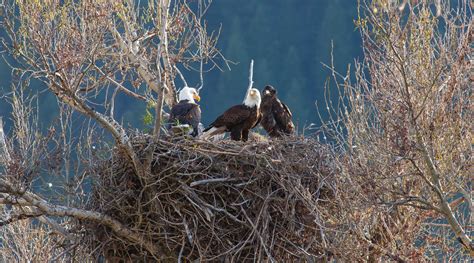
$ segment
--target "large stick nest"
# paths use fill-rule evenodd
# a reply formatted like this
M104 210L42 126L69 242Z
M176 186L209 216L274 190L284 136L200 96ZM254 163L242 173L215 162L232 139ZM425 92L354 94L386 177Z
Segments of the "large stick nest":
M116 236L108 228L98 227L93 230L95 251L110 258L114 257L132 260L145 260L160 257L174 261L178 259L207 261L222 260L240 261L247 260L275 260L279 261L311 257L321 258L332 254L331 249L336 241L337 232L331 230L331 223L336 222L339 215L336 178L332 173L330 150L314 140L300 137L287 137L279 140L242 142L222 141L215 143L189 139L153 141L149 136L140 135L133 139L134 148L144 159L147 151L152 150L153 154L151 173L144 178L139 178L133 171L127 158L117 149L112 159L100 165L94 188L93 209L114 217L135 231L140 231L145 240L153 241L160 250L161 255L153 255L142 250L139 244L132 244Z

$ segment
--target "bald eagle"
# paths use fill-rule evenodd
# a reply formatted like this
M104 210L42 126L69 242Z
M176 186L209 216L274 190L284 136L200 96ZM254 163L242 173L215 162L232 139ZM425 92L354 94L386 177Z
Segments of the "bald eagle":
M200 102L200 97L196 89L188 87L184 87L179 93L179 101L176 105L172 107L170 115L168 122L169 124L168 129L172 129L173 127L177 127L181 128L186 125L192 127L191 135L195 138L198 134L198 130L201 119L201 111L199 105L195 103L195 100Z
M262 117L261 124L265 130L266 130L270 137L279 137L284 134L288 135L294 133L294 125L292 121L292 114L288 107L277 98L277 91L272 86L268 85L263 89L263 97L262 101L261 108Z
M260 119L260 111L259 109L261 100L260 93L257 89L251 88L248 92L242 105L236 105L228 109L206 128L202 136L205 139L209 138L213 136L227 132L230 132L231 140L241 141L247 141L249 136L249 131L257 125Z

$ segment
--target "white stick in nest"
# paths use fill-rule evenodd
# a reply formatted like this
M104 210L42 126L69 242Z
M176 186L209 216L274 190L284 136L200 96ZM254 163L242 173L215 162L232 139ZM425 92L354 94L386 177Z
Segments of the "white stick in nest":
M253 86L254 83L253 78L253 70L254 60L252 59L250 63L249 76L249 84L244 100L245 103L245 97L246 99L248 95L250 91L250 90Z

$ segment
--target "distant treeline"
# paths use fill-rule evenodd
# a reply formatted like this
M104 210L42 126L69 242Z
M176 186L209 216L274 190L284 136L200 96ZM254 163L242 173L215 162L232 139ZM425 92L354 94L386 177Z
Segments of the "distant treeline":
M220 71L216 68L204 76L205 85L201 93L202 101L203 123L206 125L225 109L243 100L248 82L248 67L251 58L255 60L254 78L256 87L261 90L266 84L271 84L279 90L279 97L289 105L293 112L295 122L300 128L311 123L318 123L314 101L322 101L324 85L329 73L320 62L330 63L331 40L334 44L334 63L341 72L345 72L347 64L352 62L353 58L361 56L360 38L353 22L357 15L356 2L344 0L335 0L269 1L252 0L248 1L214 1L207 14L208 28L218 30L222 26L218 46L226 57L237 64L231 64L231 70ZM120 117L134 127L143 127L142 119L146 112L144 104L136 103L126 96L118 95L115 116ZM57 111L56 100L53 95L40 101L41 117L46 124L51 120L51 112ZM3 59L0 63L0 93L6 92L10 89L11 71ZM198 85L200 76L195 72L185 72L189 85ZM5 103L0 103L0 115L8 116L9 108ZM40 82L32 82L40 91L44 88ZM177 80L177 86L182 84Z

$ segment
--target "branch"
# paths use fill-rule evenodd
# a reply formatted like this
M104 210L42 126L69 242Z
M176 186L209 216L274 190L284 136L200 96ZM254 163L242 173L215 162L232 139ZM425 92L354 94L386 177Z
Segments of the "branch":
M200 66L199 70L200 74L200 85L198 89L198 94L202 88L204 84L203 73L203 59L204 61L203 54L203 39L204 37L202 32L200 32L199 37L199 44L200 62ZM199 10L199 20L202 18L203 14L202 5L202 1L200 1L198 2Z
M5 165L11 162L11 159L6 142L5 134L3 128L3 121L1 115L0 118L0 166L1 164Z
M131 51L126 43L116 28L112 27L110 30L115 37L117 42L120 46L126 53L127 57L130 61L132 65L136 65L137 71L140 77L145 81L149 88L159 94L162 87L161 83L157 82L155 76L149 71L147 66L145 62L145 57L135 54ZM174 95L169 97L175 98L167 101L167 104L171 106L175 104L176 100ZM168 92L172 92L171 90L167 90Z
M80 220L84 220L98 223L108 227L118 236L144 247L149 252L159 258L161 253L159 253L165 250L160 251L157 245L148 240L144 240L143 236L131 230L120 222L107 215L97 212L80 209L64 206L51 204L40 197L32 193L15 189L12 184L3 179L0 179L0 185L4 186L9 192L20 197L27 203L32 206L36 207L39 211L45 215L63 217L65 216L74 218Z
M358 228L356 231L357 236L364 241L368 243L368 245L380 251L395 261L399 263L409 262L408 259L406 259L402 256L397 255L390 252L390 251L366 238L366 237Z
M159 139L161 128L163 104L165 95L165 89L170 93L170 91L175 89L171 86L168 86L168 78L170 85L172 81L169 79L171 72L171 68L169 60L168 47L168 38L167 34L168 20L170 1L168 0L160 0L161 12L161 25L159 37L160 41L158 56L158 62L160 56L162 60L164 65L164 77L161 81L161 86L157 93L158 94L157 101L155 107L155 117L154 137ZM176 98L177 97L173 96L174 98L173 102L175 102ZM160 64L156 66L160 69ZM169 103L170 107L174 105ZM183 76L183 81L185 82Z
M456 184L456 186L460 193L461 193L464 200L465 201L466 201L469 207L470 212L472 213L474 210L474 208L471 194L458 184ZM450 205L453 206L453 204ZM453 208L454 210L454 207Z
M205 184L212 183L225 182L231 180L230 178L213 178L209 179L206 179L192 182L190 185L192 187Z
M189 87L186 80L185 80L184 76L181 71L180 71L176 65L174 65L174 68L180 77L185 87Z
M34 208L30 206L32 205L22 198L14 197L10 195L6 196L0 195L0 204L17 206L29 211L30 214L37 214L38 216L38 220L44 224L50 226L54 232L60 234L69 240L73 240L74 238L65 228L60 225L55 221L43 215Z
M452 209L449 203L446 199L442 190L441 189L440 179L440 175L437 170L434 163L432 158L423 140L421 133L417 129L416 131L417 126L415 124L416 139L418 144L421 149L422 155L429 172L432 182L431 188L435 193L440 203L442 213L445 217L448 222L451 226L455 234L459 239L471 256L474 256L474 245L470 237L466 233L456 218Z
M21 213L13 215L12 215L8 218L1 220L0 221L0 227L2 227L9 224L14 223L14 222L26 219L33 218L41 216L41 214L32 213L28 213L24 212L26 213Z
M102 71L99 67L95 66L95 69L101 74L109 81L115 85L116 85L117 89L121 91L130 96L140 100L147 101L147 98L141 95L131 91L118 82Z
M50 77L50 88L57 96L61 101L67 104L76 110L95 120L114 137L116 143L126 151L132 162L134 168L136 172L140 177L144 176L145 170L139 158L135 152L127 134L121 125L114 119L100 113L91 108L87 104L68 88L67 84L59 73L55 73L55 77L59 78L60 84Z

